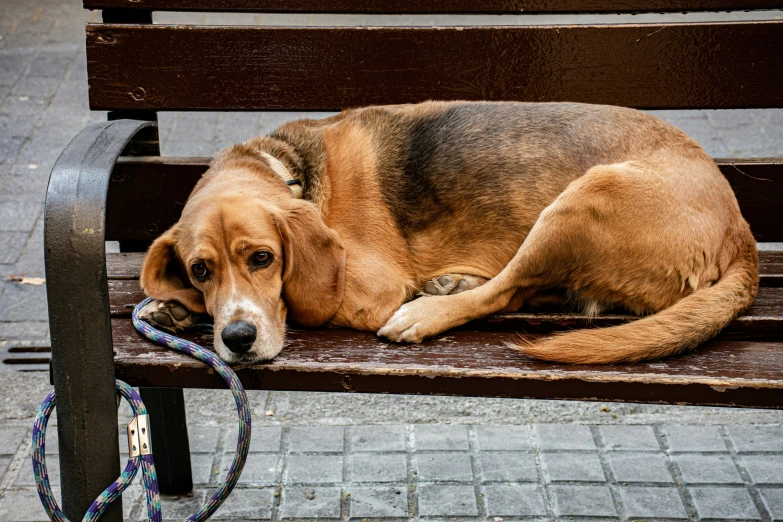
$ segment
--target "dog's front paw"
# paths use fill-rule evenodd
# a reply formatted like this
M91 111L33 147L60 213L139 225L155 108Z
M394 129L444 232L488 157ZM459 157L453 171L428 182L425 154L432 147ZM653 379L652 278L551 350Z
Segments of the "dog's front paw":
M194 313L189 310L179 302L174 300L162 301L154 300L142 308L139 314L139 318L167 330L175 332L181 331L191 326L197 322L199 314Z
M441 308L440 301L445 298L433 296L425 299L421 298L402 305L377 333L378 336L383 337L395 342L418 343L429 337L436 335L447 329L448 325L444 326L439 322Z

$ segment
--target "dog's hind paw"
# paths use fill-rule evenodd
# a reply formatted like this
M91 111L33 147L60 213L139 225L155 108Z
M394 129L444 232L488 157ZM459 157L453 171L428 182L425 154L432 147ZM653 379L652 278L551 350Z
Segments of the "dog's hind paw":
M164 301L154 300L142 308L139 314L139 318L167 330L175 332L181 331L195 324L198 320L200 315L192 312L179 302L174 300Z
M464 274L447 274L428 280L419 292L420 296L433 296L454 295L477 287L487 282L489 280L482 277Z

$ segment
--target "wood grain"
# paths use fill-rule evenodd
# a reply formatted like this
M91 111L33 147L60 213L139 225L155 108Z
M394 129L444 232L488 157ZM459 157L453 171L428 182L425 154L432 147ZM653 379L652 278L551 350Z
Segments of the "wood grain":
M780 8L780 3L774 0L579 0L418 0L259 0L84 0L84 7L90 9L139 9L143 10L273 12L342 13L420 13L491 14L544 13L610 13L686 11L745 10Z
M650 109L675 108L783 108L783 21L585 26L406 28L325 28L235 27L87 24L87 54L91 109L101 110L335 110L372 104L411 103L434 99L550 101L592 102Z
M506 346L504 342L514 340L514 334L478 331L457 331L420 345L397 345L383 342L371 334L339 329L323 329L315 331L290 331L284 351L271 363L235 368L245 387L252 389L366 392L591 400L763 407L783 408L783 343L714 340L690 355L658 362L629 365L582 367L538 362ZM195 359L152 344L135 331L127 318L115 318L113 322L116 377L137 386L207 387L222 388L226 385L214 371ZM191 339L208 346L209 338L190 335Z

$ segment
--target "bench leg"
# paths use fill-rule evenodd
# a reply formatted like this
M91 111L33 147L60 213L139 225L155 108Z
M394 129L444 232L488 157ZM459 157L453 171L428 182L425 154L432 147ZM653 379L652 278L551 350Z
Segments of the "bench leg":
M141 388L140 393L148 412L150 419L153 452L158 479L160 492L164 494L175 495L183 494L192 491L193 485L188 434L187 430L184 398L182 389L176 388Z

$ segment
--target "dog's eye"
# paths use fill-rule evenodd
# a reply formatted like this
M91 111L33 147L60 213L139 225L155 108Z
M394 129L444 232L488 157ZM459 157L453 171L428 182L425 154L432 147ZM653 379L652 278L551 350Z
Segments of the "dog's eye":
M191 270L194 276L195 277L200 280L206 279L208 275L209 271L204 263L196 263L191 266Z
M252 255L251 259L251 263L253 267L260 268L264 268L268 266L272 263L273 259L273 254L268 251L258 251Z

